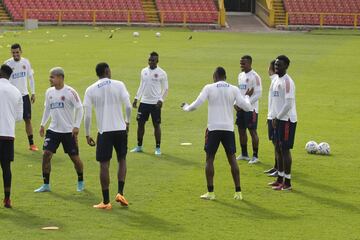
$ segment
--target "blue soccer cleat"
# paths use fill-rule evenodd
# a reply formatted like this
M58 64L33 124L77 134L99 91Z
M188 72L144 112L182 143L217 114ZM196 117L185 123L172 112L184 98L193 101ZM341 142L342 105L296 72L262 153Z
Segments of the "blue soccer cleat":
M129 151L132 152L139 152L137 153L142 152L143 152L143 147L141 146L137 146L131 150Z
M158 146L155 150L155 155L159 155L157 156L161 155L161 151L159 147Z
M84 190L85 186L84 185L84 181L78 181L77 186L77 191L80 192Z
M50 192L51 190L50 189L50 185L48 184L43 184L41 187L33 191L36 193L45 192Z

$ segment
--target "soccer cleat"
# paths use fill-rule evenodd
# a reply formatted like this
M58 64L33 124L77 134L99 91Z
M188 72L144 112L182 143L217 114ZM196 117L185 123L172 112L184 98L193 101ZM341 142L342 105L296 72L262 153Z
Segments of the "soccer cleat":
M128 202L124 197L124 196L119 193L118 193L115 198L115 201L118 202L123 206L128 206Z
M84 181L78 181L77 186L77 191L80 192L84 190L85 186L84 185Z
M292 186L290 185L288 185L284 184L281 190L286 191L291 191L292 190Z
M5 208L12 208L11 202L10 198L6 198L3 200L3 204Z
M278 184L280 185L274 186L271 188L274 190L283 190L284 184L282 183Z
M265 169L264 174L270 174L278 171L276 170L278 169L272 168L267 170L266 171Z
M281 183L283 182L273 181L275 182L268 183L268 186L272 187L276 187L283 184Z
M50 185L48 184L43 184L41 187L33 191L36 193L45 192L50 192L51 190L50 189Z
M96 205L93 205L93 208L100 209L108 210L112 209L112 207L111 203L104 204L103 202L100 203Z
M29 146L29 150L34 151L39 151L38 147L34 144L33 144Z
M276 171L272 173L270 173L269 172L268 177L278 177L278 172Z
M253 157L248 163L250 164L254 164L259 162L259 159L257 157Z
M143 147L141 146L137 146L131 150L129 151L132 152L143 152Z
M161 155L161 151L160 148L156 148L155 151L155 155Z
M234 197L235 200L243 200L242 193L240 192L235 192Z
M250 161L250 158L247 156L240 155L235 159L237 160L241 160Z
M214 192L208 192L200 196L201 199L208 200L215 200L215 196Z

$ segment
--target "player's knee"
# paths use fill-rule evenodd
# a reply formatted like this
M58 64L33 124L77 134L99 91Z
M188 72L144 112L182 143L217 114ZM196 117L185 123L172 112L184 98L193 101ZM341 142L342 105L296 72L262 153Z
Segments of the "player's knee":
M43 154L43 160L46 161L50 161L50 160L52 156L52 152L51 152L47 150L45 150Z

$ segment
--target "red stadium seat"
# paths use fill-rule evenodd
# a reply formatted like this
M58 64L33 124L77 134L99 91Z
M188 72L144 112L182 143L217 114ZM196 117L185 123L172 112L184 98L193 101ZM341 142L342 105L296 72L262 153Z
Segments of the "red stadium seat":
M354 25L354 14L360 14L360 0L344 0L340 1L336 0L319 0L315 1L311 0L284 0L285 9L289 14L289 24L298 25L320 25L320 17L316 15L308 14L306 13L325 13L324 18L324 25L343 26L350 26ZM301 16L297 15L292 15L291 12L301 12L305 13ZM359 20L358 23L360 24Z

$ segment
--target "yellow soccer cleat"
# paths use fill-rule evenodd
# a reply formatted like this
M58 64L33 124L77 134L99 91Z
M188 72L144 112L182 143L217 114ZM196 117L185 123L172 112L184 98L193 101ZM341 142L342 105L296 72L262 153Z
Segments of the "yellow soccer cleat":
M240 192L235 192L234 197L235 200L243 200L242 193Z
M105 204L102 202L96 205L93 205L94 208L99 209L109 210L113 208L112 207L111 203Z

